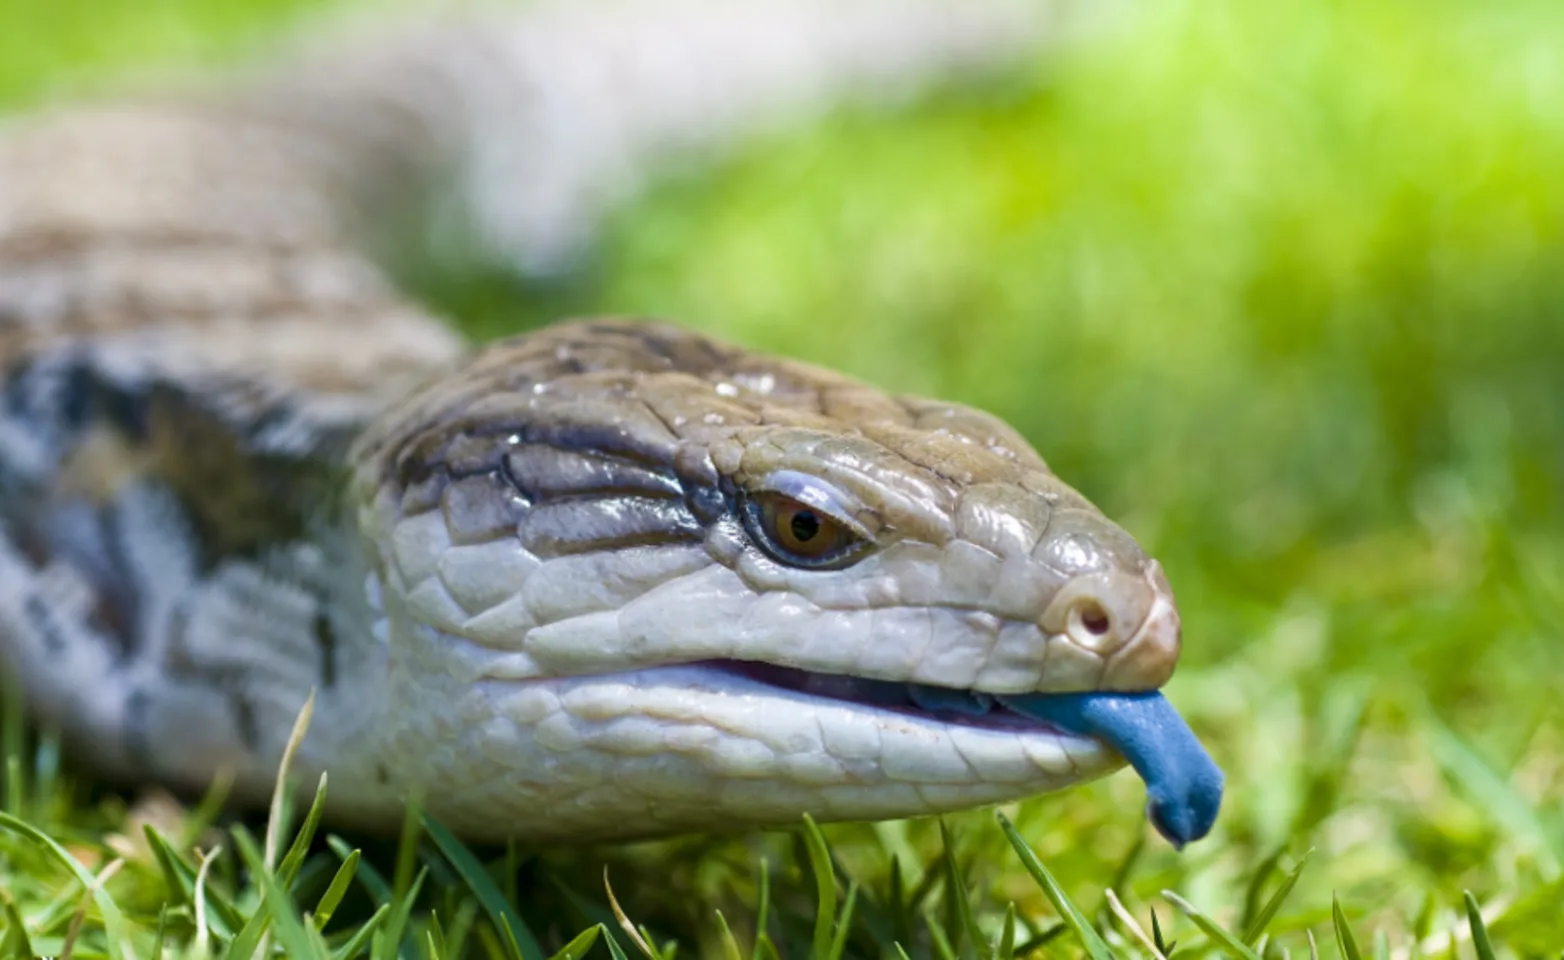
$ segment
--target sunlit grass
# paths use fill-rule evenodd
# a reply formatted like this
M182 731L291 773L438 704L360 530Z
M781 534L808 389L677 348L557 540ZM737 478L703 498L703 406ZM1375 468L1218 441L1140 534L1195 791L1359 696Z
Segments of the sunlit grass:
M338 952L363 930L374 956L506 956L510 948L638 952L610 907L602 876L655 951L730 959L814 956L956 958L1085 952L1068 904L1122 957L1177 940L1178 956L1235 954L1165 891L1262 956L1353 955L1479 953L1486 936L1498 956L1556 955L1564 945L1564 726L1557 693L1564 669L1564 100L1564 15L1548 2L1232 3L1143 3L1124 24L1085 38L1013 82L950 93L896 118L842 115L814 130L752 146L717 171L667 184L617 217L590 277L516 305L509 286L456 275L429 287L476 331L493 332L569 309L664 314L750 344L846 368L895 389L944 395L998 411L1028 433L1058 471L1119 517L1164 561L1185 608L1186 663L1169 691L1229 773L1228 801L1214 837L1177 855L1145 828L1140 783L1126 775L1006 810L1046 873L1037 876L987 811L949 819L950 848L933 822L824 827L829 863L810 829L617 849L471 852L416 822L400 850L349 837L310 844L295 876L247 874L238 839L165 808L66 788L53 750L8 739L6 812L52 835L94 876L124 860L107 885L142 956L162 923L166 943L226 953L252 916L274 917L273 944L312 939L310 913ZM215 55L282 10L234 0L221 5L106 6L102 25L42 6L0 8L0 53L25 33L65 37L0 68L0 95L18 98L142 59ZM108 950L100 902L33 837L0 837L0 884L38 952L59 951L84 903L77 955ZM203 925L195 922L196 842L224 847L206 873ZM137 817L175 817L167 845L146 839ZM124 19L134 25L123 49L93 31Z
M1010 818L999 813L982 843L958 842L943 822L926 853L905 848L893 831L874 842L833 846L813 820L760 841L784 865L774 878L766 860L742 862L743 841L686 847L620 862L637 888L677 878L691 868L720 876L723 895L691 903L673 939L625 911L604 869L600 886L581 884L580 870L537 864L514 848L481 857L429 816L411 808L398 846L370 859L339 835L319 835L328 782L323 776L297 828L290 826L294 792L280 792L263 839L239 822L217 831L171 804L115 817L127 831L89 834L49 821L45 811L59 799L60 782L26 784L22 754L9 754L10 784L33 787L34 806L0 812L0 851L7 869L0 956L166 956L245 958L276 952L295 958L492 957L510 960L578 960L600 943L614 959L672 960L682 950L733 960L933 957L942 960L1004 960L1065 949L1097 959L1218 955L1250 959L1287 955L1278 945L1301 929L1312 952L1315 926L1335 939L1344 958L1367 955L1357 941L1363 925L1333 896L1329 911L1298 909L1295 892L1311 860L1277 853L1246 871L1242 909L1223 918L1170 888L1137 889L1167 879L1137 867L1138 843L1101 885L1088 884L1074 897ZM1545 945L1557 933L1557 884L1524 900L1483 907L1470 891L1462 893L1460 917L1436 930L1432 899L1415 924L1420 943L1437 950L1465 943L1481 958L1495 957L1490 927ZM866 871L851 861L852 848L887 860L885 871ZM1381 930L1371 935L1375 956L1389 956L1389 938ZM998 875L1005 876L1004 890L973 887ZM590 854L565 853L579 869ZM985 847L998 856L978 860L973 853Z

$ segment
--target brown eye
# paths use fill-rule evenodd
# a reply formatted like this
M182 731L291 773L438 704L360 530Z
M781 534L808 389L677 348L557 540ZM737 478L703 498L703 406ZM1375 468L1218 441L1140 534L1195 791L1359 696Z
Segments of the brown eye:
M871 544L846 525L817 508L781 494L762 492L745 497L743 515L752 538L763 551L780 562L803 568L828 568L842 566L860 556Z
M815 509L777 495L766 495L762 501L762 516L768 532L777 543L787 551L805 556L817 556L826 552L838 543L842 530L834 521L820 515Z

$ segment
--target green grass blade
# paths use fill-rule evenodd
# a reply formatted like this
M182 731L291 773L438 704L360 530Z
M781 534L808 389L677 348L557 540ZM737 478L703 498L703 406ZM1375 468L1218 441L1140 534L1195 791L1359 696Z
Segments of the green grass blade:
M1094 960L1114 960L1113 953L1101 936L1071 900L1046 867L1020 835L1010 820L1001 813L996 813L996 817L1026 870L1030 874Z
M1164 957L1170 957L1176 948L1177 941L1167 941L1164 936L1158 915L1153 906L1149 910L1152 927L1153 948Z
M27 933L26 926L10 895L0 891L0 895L3 899L4 914L6 921L6 928L3 938L0 938L0 955L19 960L29 960L36 955Z
M437 947L442 956L456 955L447 936L445 926L440 919L438 910L431 910L428 916L428 932L432 941ZM463 898L463 903L471 903L471 900Z
M1333 894L1332 905L1332 919L1339 950L1344 960L1362 960L1361 952L1337 897Z
M361 861L355 871L355 875L376 904L382 905L391 903L391 886L375 867L367 861ZM334 834L327 837L327 845L345 862L356 852L342 839Z
M1417 951L1415 945L1429 938L1439 909L1439 902L1433 891L1427 891L1424 896L1423 901L1418 913L1414 919L1411 929L1414 946L1414 955Z
M426 932L426 939L432 955L437 955L442 958L448 955L444 932L437 910L431 910L428 916Z
M619 903L610 883L608 867L605 863L603 874L605 893L613 915L619 928L626 934L641 953L650 960L663 960L648 936L632 922Z
M128 935L123 915L114 901L92 873L58 843L35 827L9 814L0 812L0 826L22 836L43 848L76 877L85 889L89 890L102 919L112 952L116 947L127 960L131 958Z
M302 905L317 898L340 867L342 861L329 851L308 851L305 855L293 881L286 889Z
M1262 907L1261 898L1265 883L1276 871L1287 849L1285 845L1277 848L1258 865L1245 889L1244 906L1238 926L1245 931L1253 930ZM1253 942L1246 933L1244 940Z
M277 940L289 958L303 958L316 957L320 960L325 960L325 955L315 953L316 942L310 938L296 906L273 874L265 866L263 853L246 834L236 834L235 838L240 854L249 870L253 881L261 888L263 901L257 912L264 911L268 913Z
M1504 831L1515 836L1529 836L1537 841L1547 880L1557 877L1564 862L1564 832L1551 829L1529 800L1518 791L1507 774L1498 770L1472 745L1440 720L1429 710L1427 719L1429 736L1434 758L1451 778L1461 785L1479 809L1485 813Z
M280 760L269 813L265 837L263 858L264 866L269 870L275 866L285 820L290 809L290 774L293 758L307 733L313 714L316 692L312 688L297 715Z
M915 917L914 912L908 907L902 858L900 854L892 854L889 866L888 887L885 900L890 917L893 941L898 942L912 942Z
M743 955L735 936L722 911L718 909L715 913L720 935L720 943L724 960L743 960Z
M832 938L832 927L836 912L837 885L828 847L817 823L806 813L804 817L803 837L808 861L815 881L817 900L812 942L811 958L824 958L829 951Z
M91 898L83 895L76 911L72 916L58 955L64 960L68 960L74 956L74 948L84 923L88 906Z
M1240 960L1260 960L1259 955L1244 941L1227 930L1191 903L1172 891L1164 889L1161 896L1183 913L1225 953Z
M1112 888L1105 890L1105 899L1108 910L1118 922L1122 930L1153 957L1162 960L1167 955L1160 947L1156 938L1147 935L1134 916L1124 905ZM1160 937L1159 929L1156 937Z
M1015 953L1016 922L1017 922L1015 903L1010 901L1007 906L1000 932L991 955L992 960L1013 960Z
M930 912L926 912L924 916L926 926L929 932L931 944L935 955L939 960L958 960L957 954L945 930L936 917Z
M465 944L474 927L474 922L482 908L474 899L463 897L450 923L447 927L445 937L447 946L453 956L464 957L468 955Z
M400 898L410 887L418 859L419 838L421 834L422 806L421 798L415 796L408 799L404 808L404 815L392 877L393 900Z
M253 911L230 942L225 957L229 960L249 960L254 956L271 921L271 913L264 902L255 905ZM242 853L247 848L255 848L254 840L242 826L236 826L230 831Z
M32 918L32 928L41 934L54 932L76 908L81 888L79 883L72 881L60 890L53 899Z
M378 942L380 960L395 960L400 954L404 936L410 917L428 873L425 867L419 870L411 882L407 891L395 899L391 905L392 909Z
M166 938L169 905L165 903L160 907L157 925L152 946L148 956L156 960L162 960L164 953L164 946Z
M1140 833L1133 844L1118 863L1109 882L1103 887L1103 899L1091 916L1100 916L1110 911L1108 900L1108 894L1125 888L1134 869L1144 852L1146 845L1146 833Z
M167 842L160 832L150 822L142 826L143 834L153 855L154 862L163 877L170 901L176 905L192 903L196 868L184 860Z
M942 870L938 869L938 854L936 854L936 860L923 866L921 878L919 882L913 889L906 901L905 908L910 914L915 915L920 914L925 902L939 882L943 874Z
M530 929L513 910L477 857L448 830L425 813L422 818L423 828L446 858L462 877L473 894L483 906L496 930L503 936L507 925L515 938L521 960L543 960L542 949Z
M1564 877L1526 892L1510 903L1508 907L1488 924L1492 936L1500 937L1514 951L1524 955L1527 949L1540 953L1546 952L1558 941L1559 927L1559 905L1564 902ZM1420 940L1427 937L1427 929L1432 926L1432 918L1425 920L1419 916L1423 931ZM1432 914L1432 906L1425 912Z
M947 878L947 896L952 907L961 937L959 946L964 945L965 949L958 949L958 954L974 953L985 940L973 914L969 892L955 856L954 843L946 821L942 818L938 822L942 842L944 867Z
M1495 954L1483 919L1477 902L1471 891L1464 891L1464 903L1472 935L1473 944L1479 960L1495 960Z
M361 859L361 851L355 848L343 860L332 880L319 900L313 913L313 922L317 930L323 930L330 921L345 895L351 883Z
M195 931L190 956L191 960L206 960L210 955L210 946L212 927L209 917L208 902L208 881L212 864L222 851L220 847L204 853L196 878L193 896L193 904Z
M615 938L610 935L604 937L605 942L610 953L611 960L629 960L622 947L617 942Z
M244 917L229 900L209 884L201 884L201 909L195 910L197 884L200 873L199 868L189 864L157 829L150 824L143 824L143 833L170 896L165 908L170 904L191 906L200 922L209 927L210 932L225 940L232 938L244 925Z
M565 899L591 923L602 925L606 936L611 939L615 939L615 929L619 923L611 909L587 898L557 877L550 877L550 882ZM515 902L507 893L506 898L507 902Z
M503 941L508 950L508 958L521 958L521 949L515 932L508 916L502 916L501 920L504 925L502 931Z
M1257 910L1252 919L1244 928L1242 939L1245 944L1252 946L1257 943L1298 882L1299 878L1314 853L1312 848L1306 852L1286 875L1277 889L1261 908Z
M316 792L305 818L276 871L277 882L285 889L291 888L307 855L322 818L327 791L327 775L323 772L319 779Z
M1327 721L1326 728L1315 732L1322 742L1327 744L1323 757L1314 759L1306 765L1307 778L1302 802L1289 830L1289 836L1309 836L1336 808L1365 727L1370 699L1367 686L1344 683L1335 686L1334 696L1327 697L1318 720Z
M523 858L516 841L512 839L506 843L505 853L502 862L502 891L508 903L519 903L518 874Z
M1053 941L1063 936L1070 931L1070 925L1062 921L1054 924L1045 930L1030 937L1016 948L1016 956L1022 958L1027 957Z
M311 955L324 960L329 960L332 954L332 950L325 937L314 927L313 923L307 921L311 918L305 917L303 928L310 942Z
M770 861L764 857L760 859L759 887L756 914L756 937L750 960L770 960L762 955L762 942L774 952L774 945L769 942L770 902Z
M182 903L193 905L195 886L198 868L188 863L159 831L149 823L143 826L143 834L176 905ZM213 932L226 939L232 937L243 925L243 917L239 910L223 895L208 884L204 889L205 904L211 915Z
M392 910L389 904L381 904L375 912L352 936L333 952L331 960L352 960L363 955L371 939Z
M824 960L840 960L845 950L846 939L851 929L854 911L859 890L857 882L852 880L848 887L840 917L836 924L834 935Z

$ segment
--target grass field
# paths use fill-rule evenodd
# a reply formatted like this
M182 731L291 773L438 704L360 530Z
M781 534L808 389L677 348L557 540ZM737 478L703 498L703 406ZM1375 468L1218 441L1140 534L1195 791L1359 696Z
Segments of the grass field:
M389 957L507 956L507 924L523 956L580 955L603 923L593 956L638 952L609 909L602 871L657 956L752 957L957 957L1154 955L1104 897L1109 886L1148 936L1152 912L1179 956L1309 955L1311 933L1324 956L1557 957L1564 948L1564 150L1564 12L1555 2L1150 0L1122 25L1075 45L1012 84L945 95L894 117L851 115L750 148L718 170L666 184L616 217L591 276L516 306L484 278L446 277L429 289L478 330L491 333L556 311L611 310L674 316L748 343L841 367L897 389L948 396L1000 412L1036 442L1055 468L1127 525L1164 563L1183 602L1187 654L1169 691L1229 773L1228 801L1214 837L1178 855L1146 831L1140 784L1129 774L1005 810L1054 880L1035 879L989 810L935 822L859 825L600 850L469 852L411 820L405 842L349 853L363 838L318 839L272 872L243 870L259 841L231 831L202 879L190 850L211 813L94 791L59 774L57 752L8 728L0 881L8 949L55 953L73 936L76 957L169 948L247 955L264 917L275 943L312 954L321 948L297 909L331 915L324 941ZM52 4L0 4L0 100L15 106L61 89L99 85L126 65L230 56L305 7L304 0L69 0ZM64 854L89 872L123 861L101 890L60 864ZM169 842L149 842L140 825L150 818ZM1165 889L1211 918L1194 920Z

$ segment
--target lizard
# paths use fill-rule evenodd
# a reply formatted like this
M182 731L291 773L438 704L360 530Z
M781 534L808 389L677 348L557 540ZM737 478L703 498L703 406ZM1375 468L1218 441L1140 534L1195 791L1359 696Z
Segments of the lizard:
M743 134L851 99L893 99L939 78L1034 54L1050 34L1045 7L1014 0L594 0L376 24L351 43L336 33L199 86L51 105L9 119L0 141L0 660L38 719L105 775L197 789L227 771L240 801L268 797L297 712L313 696L314 720L293 761L300 775L332 774L327 815L367 828L396 825L409 795L463 836L547 843L626 840L725 826L906 817L995 803L1078 784L1132 763L1147 781L1151 821L1177 845L1203 836L1216 816L1222 776L1162 694L1182 646L1178 609L1163 569L1001 419L959 403L892 394L834 371L743 349L664 321L591 316L476 345L397 286L383 263L388 235L407 209L427 228L444 217L523 272L564 271L591 241L594 225L661 161L716 151Z

